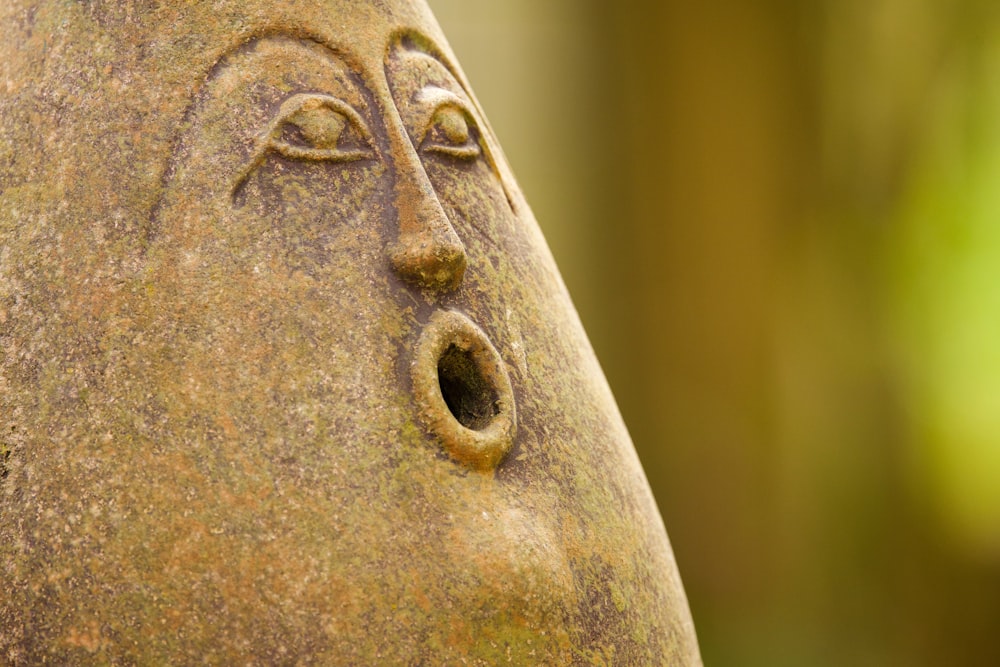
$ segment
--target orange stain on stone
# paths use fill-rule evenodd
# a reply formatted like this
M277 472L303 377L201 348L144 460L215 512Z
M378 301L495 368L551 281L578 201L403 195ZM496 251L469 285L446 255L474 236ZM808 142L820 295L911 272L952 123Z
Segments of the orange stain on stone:
M94 653L103 648L109 646L109 640L102 636L99 625L96 620L91 620L84 629L80 630L75 626L69 627L65 642L67 645L83 648L90 653Z

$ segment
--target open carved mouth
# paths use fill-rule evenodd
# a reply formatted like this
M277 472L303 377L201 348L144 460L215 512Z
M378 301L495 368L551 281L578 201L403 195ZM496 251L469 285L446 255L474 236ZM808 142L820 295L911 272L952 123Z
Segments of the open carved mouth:
M494 469L511 448L516 428L515 406L510 380L498 352L484 332L465 316L453 311L438 311L432 315L418 342L411 369L414 390L424 424L440 439L445 450L452 458L475 469L484 471Z

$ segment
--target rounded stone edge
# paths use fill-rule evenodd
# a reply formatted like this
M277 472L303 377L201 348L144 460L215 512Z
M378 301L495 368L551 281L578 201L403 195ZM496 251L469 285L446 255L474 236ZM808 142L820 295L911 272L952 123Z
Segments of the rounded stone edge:
M438 437L444 449L453 459L473 469L486 472L495 469L511 449L516 431L516 408L510 379L498 351L484 332L465 315L452 311L438 311L431 316L418 341L411 367L412 382L421 420L431 433ZM496 403L497 413L491 422L481 430L468 429L455 418L442 395L437 363L450 345L454 345L471 356L484 378L492 385L497 395Z

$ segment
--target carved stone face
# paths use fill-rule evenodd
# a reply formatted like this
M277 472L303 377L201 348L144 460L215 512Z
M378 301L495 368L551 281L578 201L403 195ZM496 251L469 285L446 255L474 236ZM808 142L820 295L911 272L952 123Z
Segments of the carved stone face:
M391 47L384 70L365 71L325 45L284 35L249 41L216 64L187 115L149 235L145 269L156 350L143 349L142 360L158 359L148 383L167 390L147 408L165 416L157 445L184 443L207 479L218 476L214 469L247 459L278 489L315 485L347 505L383 495L396 484L406 500L381 509L383 535L371 544L371 508L339 507L318 536L313 517L306 532L290 530L283 548L298 539L318 540L322 549L296 549L323 567L293 570L317 591L347 589L363 617L369 590L387 589L393 599L407 596L387 572L402 560L448 562L446 597L425 594L435 610L433 624L478 626L477 615L503 613L530 620L531 648L559 654L565 606L576 604L564 555L554 546L550 527L512 496L482 489L484 480L468 469L491 473L511 447L516 428L515 403L508 372L493 341L472 319L483 314L461 295L468 282L490 279L476 269L476 261L507 262L483 247L497 231L513 229L513 215L463 89L439 61L398 41ZM237 598L249 615L262 604L252 581ZM393 96L375 97L369 80L386 76ZM337 640L369 629L345 621ZM528 604L538 581L546 581L545 598ZM495 572L505 572L502 589L489 583ZM337 616L337 608L323 604L326 615ZM382 416L374 434L372 415ZM365 562L345 567L361 555Z
M0 557L20 593L0 602L0 619L19 629L0 642L16 658L48 655L72 662L87 650L109 660L141 663L394 664L567 664L604 657L629 663L686 664L698 661L693 631L668 544L620 418L552 263L475 103L418 5L332 2L306 4L218 3L190 8L190 32L135 43L180 45L149 79L147 98L169 99L167 80L196 82L170 128L159 183L122 159L108 161L97 171L129 193L156 191L152 207L133 206L134 223L119 270L76 285L78 303L101 303L101 317L88 320L76 306L54 306L61 325L14 328L11 338L28 348L39 335L56 347L80 335L79 373L26 373L30 355L4 361L11 407L26 434L5 482L0 528ZM133 19L109 4L97 20L112 35ZM208 58L190 43L202 34L233 44ZM68 527L58 518L85 501L89 518ZM77 252L97 265L119 245L91 251L82 241ZM23 290L41 296L51 285L41 279ZM255 8L275 13L261 24Z
M380 377L393 387L411 380L420 418L456 461L476 469L492 470L510 449L516 428L516 408L508 375L493 343L456 305L470 260L464 236L481 261L507 262L483 242L512 234L515 219L466 93L442 63L402 38L391 44L384 70L392 95L376 100L366 81L383 73L352 70L334 50L311 41L279 36L250 41L218 63L187 116L187 132L180 138L164 195L149 230L148 279L158 286L175 285L181 312L157 305L174 323L196 319L200 324L188 350L212 339L214 348L195 364L200 373L216 365L213 359L246 357L245 337L271 338L273 321L283 313L298 336L330 342L302 357L306 373L359 372L366 378ZM338 329L348 325L373 349L391 350L400 315L417 299L434 308L422 337L410 350L393 350L411 358L410 378L398 378L398 368L358 368L367 361L384 362L390 355L338 359L337 352L354 353ZM372 394L372 380L361 383L336 380L365 396ZM316 311L335 322L330 331L315 331ZM367 320L359 317L359 301L376 307ZM482 272L472 269L469 279L484 280ZM220 341L233 345L220 355Z

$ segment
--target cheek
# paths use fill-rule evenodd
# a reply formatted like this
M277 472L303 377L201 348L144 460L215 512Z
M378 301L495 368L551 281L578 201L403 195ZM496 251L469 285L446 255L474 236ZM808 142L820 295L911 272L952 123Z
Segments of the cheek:
M160 390L155 401L171 430L165 440L189 443L200 452L216 448L226 459L242 457L249 447L262 457L261 467L295 449L296 456L319 450L332 457L346 450L329 448L346 433L362 434L384 423L372 421L372 414L401 421L387 406L397 406L399 342L418 326L404 306L400 288L388 275L381 229L387 220L376 204L388 190L375 182L363 204L335 206L337 196L346 196L349 188L311 194L315 205L264 213L248 200L243 207L228 207L203 224L214 231L192 243L190 238L164 239L150 252L142 301L136 309L145 316L141 345L132 350L135 374ZM314 464L334 478L333 466L376 455L370 449L350 449L349 461L337 459Z
M482 158L470 163L457 160L431 158L424 161L424 165L435 191L453 226L466 245L472 260L481 253L486 253L484 257L496 254L496 247L515 234L514 218L500 181Z
M329 280L343 279L340 273L363 271L371 264L382 265L390 196L384 165L373 161L360 161L340 164L291 162L275 158L267 161L251 175L233 198L232 216L234 223L226 233L231 237L232 245L259 262L264 261L279 270L283 267L289 273L300 272L318 279Z
M172 231L156 239L147 257L144 311L156 318L165 345L184 350L190 371L214 373L215 381L232 374L234 392L239 376L260 383L261 397L288 377L307 377L321 371L327 378L346 373L371 357L357 354L369 348L391 353L391 337L403 328L400 289L387 274L384 236L389 217L385 204L391 191L381 164L356 164L326 169L316 163L280 168L267 164L250 177L238 203L222 198L195 211L173 206L161 211L164 228ZM390 364L366 370L373 377L388 378Z

